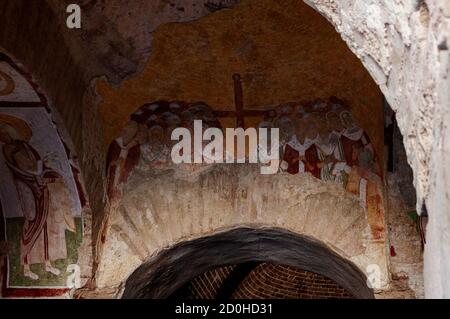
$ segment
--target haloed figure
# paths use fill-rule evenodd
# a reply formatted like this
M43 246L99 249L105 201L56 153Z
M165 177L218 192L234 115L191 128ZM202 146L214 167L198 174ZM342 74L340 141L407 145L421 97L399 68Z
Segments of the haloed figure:
M3 147L3 154L7 165L11 171L25 219L21 236L21 263L24 268L24 276L37 281L40 277L30 269L30 265L43 263L45 271L57 276L61 274L59 270L52 266L51 261L67 258L67 253L65 239L65 229L75 231L74 222L66 213L71 212L67 188L59 175L47 166L48 159L42 159L37 151L29 144L32 134L31 130L27 123L15 117L6 115L0 115L0 143ZM58 193L64 197L50 198Z

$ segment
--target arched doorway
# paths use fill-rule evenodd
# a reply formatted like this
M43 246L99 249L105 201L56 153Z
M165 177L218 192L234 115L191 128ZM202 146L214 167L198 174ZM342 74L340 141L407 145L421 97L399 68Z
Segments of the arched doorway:
M354 264L333 252L320 242L303 236L299 236L287 231L279 229L261 229L240 228L182 243L161 252L138 268L126 281L122 298L168 298L195 277L209 270L226 265L237 265L252 262L265 262L290 266L325 276L342 287L352 296L358 298L373 298L373 292L367 285L367 279Z

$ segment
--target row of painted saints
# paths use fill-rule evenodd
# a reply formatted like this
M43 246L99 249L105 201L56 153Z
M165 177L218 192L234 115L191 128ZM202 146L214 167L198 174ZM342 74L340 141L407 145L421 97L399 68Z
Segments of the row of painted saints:
M52 122L41 96L35 92L29 80L9 63L0 60L0 177L0 211L6 227L0 227L0 241L6 241L11 245L8 255L8 287L47 287L64 286L64 273L69 262L76 262L76 254L81 241L80 230L81 209L85 204L81 198L82 190L76 174L76 165L71 160ZM332 98L328 101L317 101L306 104L291 103L266 110L249 112L262 118L259 126L280 128L280 154L279 173L300 174L309 174L324 181L339 183L346 189L359 197L362 205L367 208L369 223L372 228L372 240L383 240L384 214L382 200L382 184L379 164L368 136L355 122L350 109L341 101ZM190 164L175 166L170 159L172 130L177 127L185 127L193 131L194 120L203 120L203 129L210 127L221 128L220 117L230 116L230 112L215 111L203 103L166 102L162 101L145 105L135 112L119 137L111 144L108 154L108 193L111 200L120 198L121 187L136 169L148 170L169 169L197 172L207 168L209 164ZM239 116L246 113L241 107L234 115ZM243 126L244 121L241 117L237 122Z
M297 174L308 173L321 180L339 183L348 191L359 197L362 206L367 208L369 221L372 227L372 240L384 240L384 216L381 171L372 143L365 131L356 124L350 109L345 103L335 98L326 101L318 100L311 103L302 104L290 103L261 112L263 119L260 123L260 127L279 128L280 136L280 151L279 173ZM214 111L205 103L159 102L143 105L138 111L134 113L119 138L112 143L108 155L108 173L109 179L108 190L111 200L120 197L121 186L135 169L144 169L201 170L213 164L191 164L173 165L170 156L170 151L175 142L171 140L171 132L176 127L185 127L193 132L194 120L203 120L204 130L210 127L221 127L219 118L222 112Z
M4 226L0 231L0 241L6 242L8 256L5 277L7 291L4 295L25 296L34 288L45 288L50 291L55 288L66 288L67 264L76 263L77 253L81 240L81 210L85 204L77 168L66 146L59 136L46 105L45 99L36 92L30 79L9 59L0 55L0 111L0 225ZM40 293L45 295L45 289L39 289Z

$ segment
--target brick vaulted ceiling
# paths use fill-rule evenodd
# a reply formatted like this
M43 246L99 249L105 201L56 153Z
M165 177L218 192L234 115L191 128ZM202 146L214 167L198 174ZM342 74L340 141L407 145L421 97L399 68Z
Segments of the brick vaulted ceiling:
M238 265L228 266L218 268L208 271L192 280L183 288L173 296L177 298L188 299L308 299L334 298L345 299L353 297L341 287L330 279L320 275L293 267L268 263L247 263Z
M367 287L366 280L359 270L318 242L305 237L301 237L279 229L270 229L258 230L247 228L239 228L190 241L183 242L163 251L143 264L127 279L122 298L136 298L229 299L264 298L288 298L292 299L311 298L373 298L373 291Z

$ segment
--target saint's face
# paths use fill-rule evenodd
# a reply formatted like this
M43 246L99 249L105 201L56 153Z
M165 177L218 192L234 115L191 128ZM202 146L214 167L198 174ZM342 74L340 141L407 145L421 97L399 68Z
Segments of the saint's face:
M325 116L321 117L318 116L316 122L317 133L318 133L320 140L325 142L326 141L328 140L330 135L332 132L333 131L329 129Z
M319 130L319 125L318 123L321 119L317 116L314 113L314 115L307 117L305 121L305 136L310 139L313 140L318 136Z
M301 144L303 144L306 137L306 130L307 130L306 126L308 125L307 122L308 121L306 118L302 117L303 118L298 119L297 124L295 127L295 133L298 140Z
M15 151L14 153L8 154L8 152L6 156L10 158L9 159L14 161L17 166L21 169L25 171L36 171L38 168L38 158L36 158L34 154L28 150L25 146L25 144L21 143L16 146ZM11 139L12 143L13 139Z
M342 123L346 129L351 129L356 127L356 124L351 113L349 111L345 111L341 113L341 117Z
M290 119L286 116L283 116L276 121L274 125L277 128L279 128L279 133L280 143L285 144L283 143L287 143L290 140L294 133L294 125Z
M341 132L344 128L341 122L341 120L336 112L332 111L327 114L327 125L330 131L332 131Z
M134 138L135 141L139 144L143 144L147 142L149 134L148 131L147 126L143 124L139 124L137 132Z

